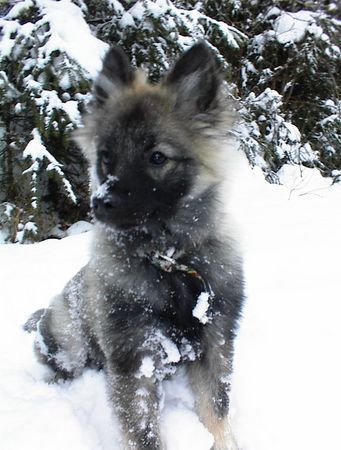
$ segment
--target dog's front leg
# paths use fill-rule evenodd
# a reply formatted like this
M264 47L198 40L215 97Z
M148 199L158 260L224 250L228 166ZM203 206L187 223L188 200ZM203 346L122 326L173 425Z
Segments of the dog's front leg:
M160 391L161 389L154 377L140 376L128 373L120 374L113 368L107 371L110 398L113 403L120 422L124 440L123 445L124 450L165 450L161 441L159 427L159 415Z
M196 401L197 412L201 421L212 434L214 438L214 443L213 450L238 450L237 446L230 428L228 416L229 408L229 392L230 388L229 379L231 368L232 349L227 345L221 347L215 346L209 349L207 353L202 355L202 358L192 363L188 367L188 371Z

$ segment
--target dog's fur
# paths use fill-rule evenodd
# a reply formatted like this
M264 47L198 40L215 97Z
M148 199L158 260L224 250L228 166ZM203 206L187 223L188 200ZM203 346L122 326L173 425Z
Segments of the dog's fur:
M159 430L159 412L162 380L175 372L175 368L181 364L186 370L196 399L198 415L215 439L214 450L233 449L227 426L229 402L229 378L232 366L233 342L243 300L243 281L241 260L229 219L223 216L220 201L220 188L229 171L228 162L234 146L230 131L234 118L231 106L226 103L215 57L207 45L201 42L186 52L159 85L151 86L142 74L133 70L123 53L118 48L111 48L105 57L102 70L95 84L92 111L85 119L85 126L76 137L86 153L93 168L94 190L92 201L96 222L90 262L68 284L61 295L56 297L46 310L37 311L26 325L26 329L38 328L35 348L40 359L52 367L62 378L78 376L85 367L91 365L105 370L110 399L121 422L125 449L164 449ZM202 290L210 292L208 310L201 316L192 315ZM170 255L170 248L177 263L183 265L170 272L152 254Z

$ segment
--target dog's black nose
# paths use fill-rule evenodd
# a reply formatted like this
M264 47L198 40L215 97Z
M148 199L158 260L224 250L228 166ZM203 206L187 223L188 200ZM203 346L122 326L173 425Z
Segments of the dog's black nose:
M100 210L104 211L104 210L108 211L112 209L114 209L120 206L123 202L122 198L119 194L113 193L111 195L103 198L98 197L94 197L92 200L92 204L94 211L99 212Z

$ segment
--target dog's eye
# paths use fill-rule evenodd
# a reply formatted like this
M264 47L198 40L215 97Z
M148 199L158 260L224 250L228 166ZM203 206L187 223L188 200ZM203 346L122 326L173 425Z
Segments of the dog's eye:
M149 162L154 165L160 165L164 164L167 160L167 157L162 153L158 151L155 152L154 151L150 157Z

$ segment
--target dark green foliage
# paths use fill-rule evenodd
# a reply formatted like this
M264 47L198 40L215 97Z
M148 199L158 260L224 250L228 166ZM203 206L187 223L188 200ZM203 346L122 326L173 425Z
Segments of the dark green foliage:
M70 139L70 132L76 125L77 109L81 110L89 92L90 85L79 65L62 50L49 51L44 48L51 36L49 22L42 20L43 16L38 7L24 8L17 14L3 22L5 36L13 40L7 51L0 54L0 106L5 140L1 155L1 184L0 201L13 206L12 210L16 212L16 231L7 232L9 240L29 241L40 240L50 235L52 229L58 226L62 228L75 221L85 217L88 211L88 186L87 165L82 154ZM25 153L25 149L33 138L34 145L30 147L34 152ZM67 111L74 111L74 116L70 117ZM25 25L30 27L29 32L25 31ZM8 34L8 26L14 30ZM8 230L7 224L4 231Z
M227 26L223 23L216 22L202 12L200 8L196 6L196 2L170 2L132 1L126 9L117 8L112 10L112 15L108 14L103 22L98 19L89 22L96 24L94 30L99 38L110 44L115 43L122 47L132 62L137 67L143 67L147 69L151 81L158 81L167 70L172 62L188 47L199 39L207 39L215 48L215 41L219 42L222 49L224 49L231 59L236 55L240 54L240 50L246 43L246 37L236 29ZM216 49L217 53L226 69L228 65L223 55ZM89 8L89 12L93 11L93 0L85 1Z
M275 3L270 1L226 1L221 2L211 1L205 2L205 12L218 19L233 23L250 38L240 61L231 61L234 67L235 81L237 85L242 108L241 113L246 122L241 136L242 146L252 164L260 164L267 173L276 172L284 163L291 162L319 167L325 175L331 175L333 170L341 168L340 131L340 96L341 52L340 47L341 23L336 20L337 8L328 2L306 2L280 1ZM306 27L300 37L286 39L276 32L279 22L287 11L287 17L296 20L287 26L289 30L302 24ZM293 135L284 131L287 126L296 128L298 132L296 142L292 141ZM264 105L264 96L269 103L270 91L274 95L270 104Z

